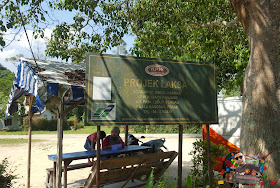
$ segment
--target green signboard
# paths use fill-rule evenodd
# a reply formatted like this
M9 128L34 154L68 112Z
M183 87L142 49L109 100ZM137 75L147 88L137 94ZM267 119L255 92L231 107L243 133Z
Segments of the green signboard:
M217 97L215 75L215 66L212 64L201 64L193 62L144 58L139 58L127 56L119 56L89 53L86 60L86 125L123 125L134 124L139 125L158 124L177 124L204 123L209 124L218 122L217 113Z

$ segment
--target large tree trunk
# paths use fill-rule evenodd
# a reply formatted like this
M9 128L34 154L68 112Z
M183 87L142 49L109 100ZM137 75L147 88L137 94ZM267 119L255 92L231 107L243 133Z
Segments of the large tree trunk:
M243 82L244 86L242 114L241 137L241 149L244 153L255 154L261 153L266 154L273 152L268 163L268 169L263 172L267 175L265 183L265 187L270 186L270 182L275 181L278 183L274 187L280 187L280 74L279 51L280 34L279 30L280 26L280 0L261 1L259 0L230 0L244 28L249 39L251 53L248 65L244 74Z

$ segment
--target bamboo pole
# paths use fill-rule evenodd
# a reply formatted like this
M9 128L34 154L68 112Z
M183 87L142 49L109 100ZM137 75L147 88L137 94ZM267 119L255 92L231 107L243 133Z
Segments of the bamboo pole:
M182 186L182 147L183 141L182 137L183 131L183 125L179 125L179 141L178 152L179 150L178 155L178 180L177 182L178 186L176 187L181 188Z
M207 132L207 148L208 164L208 168L209 184L209 188L212 188L213 187L212 182L212 177L211 168L211 164L210 149L210 137L209 128L209 124L206 124Z
M56 170L56 188L61 188L61 184L62 166L62 137L63 131L62 133L63 116L62 118L63 110L63 101L60 100L57 111L57 115L58 119L57 122L57 153ZM67 185L64 185L64 187L67 187Z
M32 120L33 114L31 109L32 109L33 98L34 96L30 94L29 97L29 109L28 116L29 121L28 138L28 158L27 175L27 188L30 188L30 183L31 167L31 149L32 135L31 137L32 129Z

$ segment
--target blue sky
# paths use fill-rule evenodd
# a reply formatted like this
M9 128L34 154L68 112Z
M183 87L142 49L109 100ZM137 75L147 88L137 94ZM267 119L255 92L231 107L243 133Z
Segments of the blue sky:
M27 58L32 58L32 56L24 30L22 29L21 31L15 39L8 47L4 48L2 52L0 50L0 62L3 66L7 68L13 72L16 72L16 67L13 63L4 61L7 58L13 57L18 54L22 54ZM45 48L45 43L44 39L34 39L32 32L33 32L32 28L28 28L28 26L26 26L28 37L32 45L32 48L33 52L37 54L40 53L44 54ZM51 15L56 18L60 21L62 20L65 22L69 23L73 22L73 17L75 13L76 12L62 11L55 11L51 13ZM134 38L133 36L127 36L123 39L127 44L127 50L128 50L133 46ZM13 39L14 36L11 34L16 31L9 30L9 31L4 34L4 39L6 40L6 44ZM49 38L50 38L52 30L54 27L58 22L54 22L53 24L48 27L45 31L45 36ZM110 50L105 53L112 54L113 52L111 51L117 50L114 48ZM61 61L60 59L52 58L48 58L48 60Z

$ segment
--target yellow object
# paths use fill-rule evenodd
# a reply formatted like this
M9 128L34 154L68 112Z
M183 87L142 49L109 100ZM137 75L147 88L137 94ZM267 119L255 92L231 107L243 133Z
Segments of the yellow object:
M224 180L220 180L216 182L218 183L216 184L224 184Z

